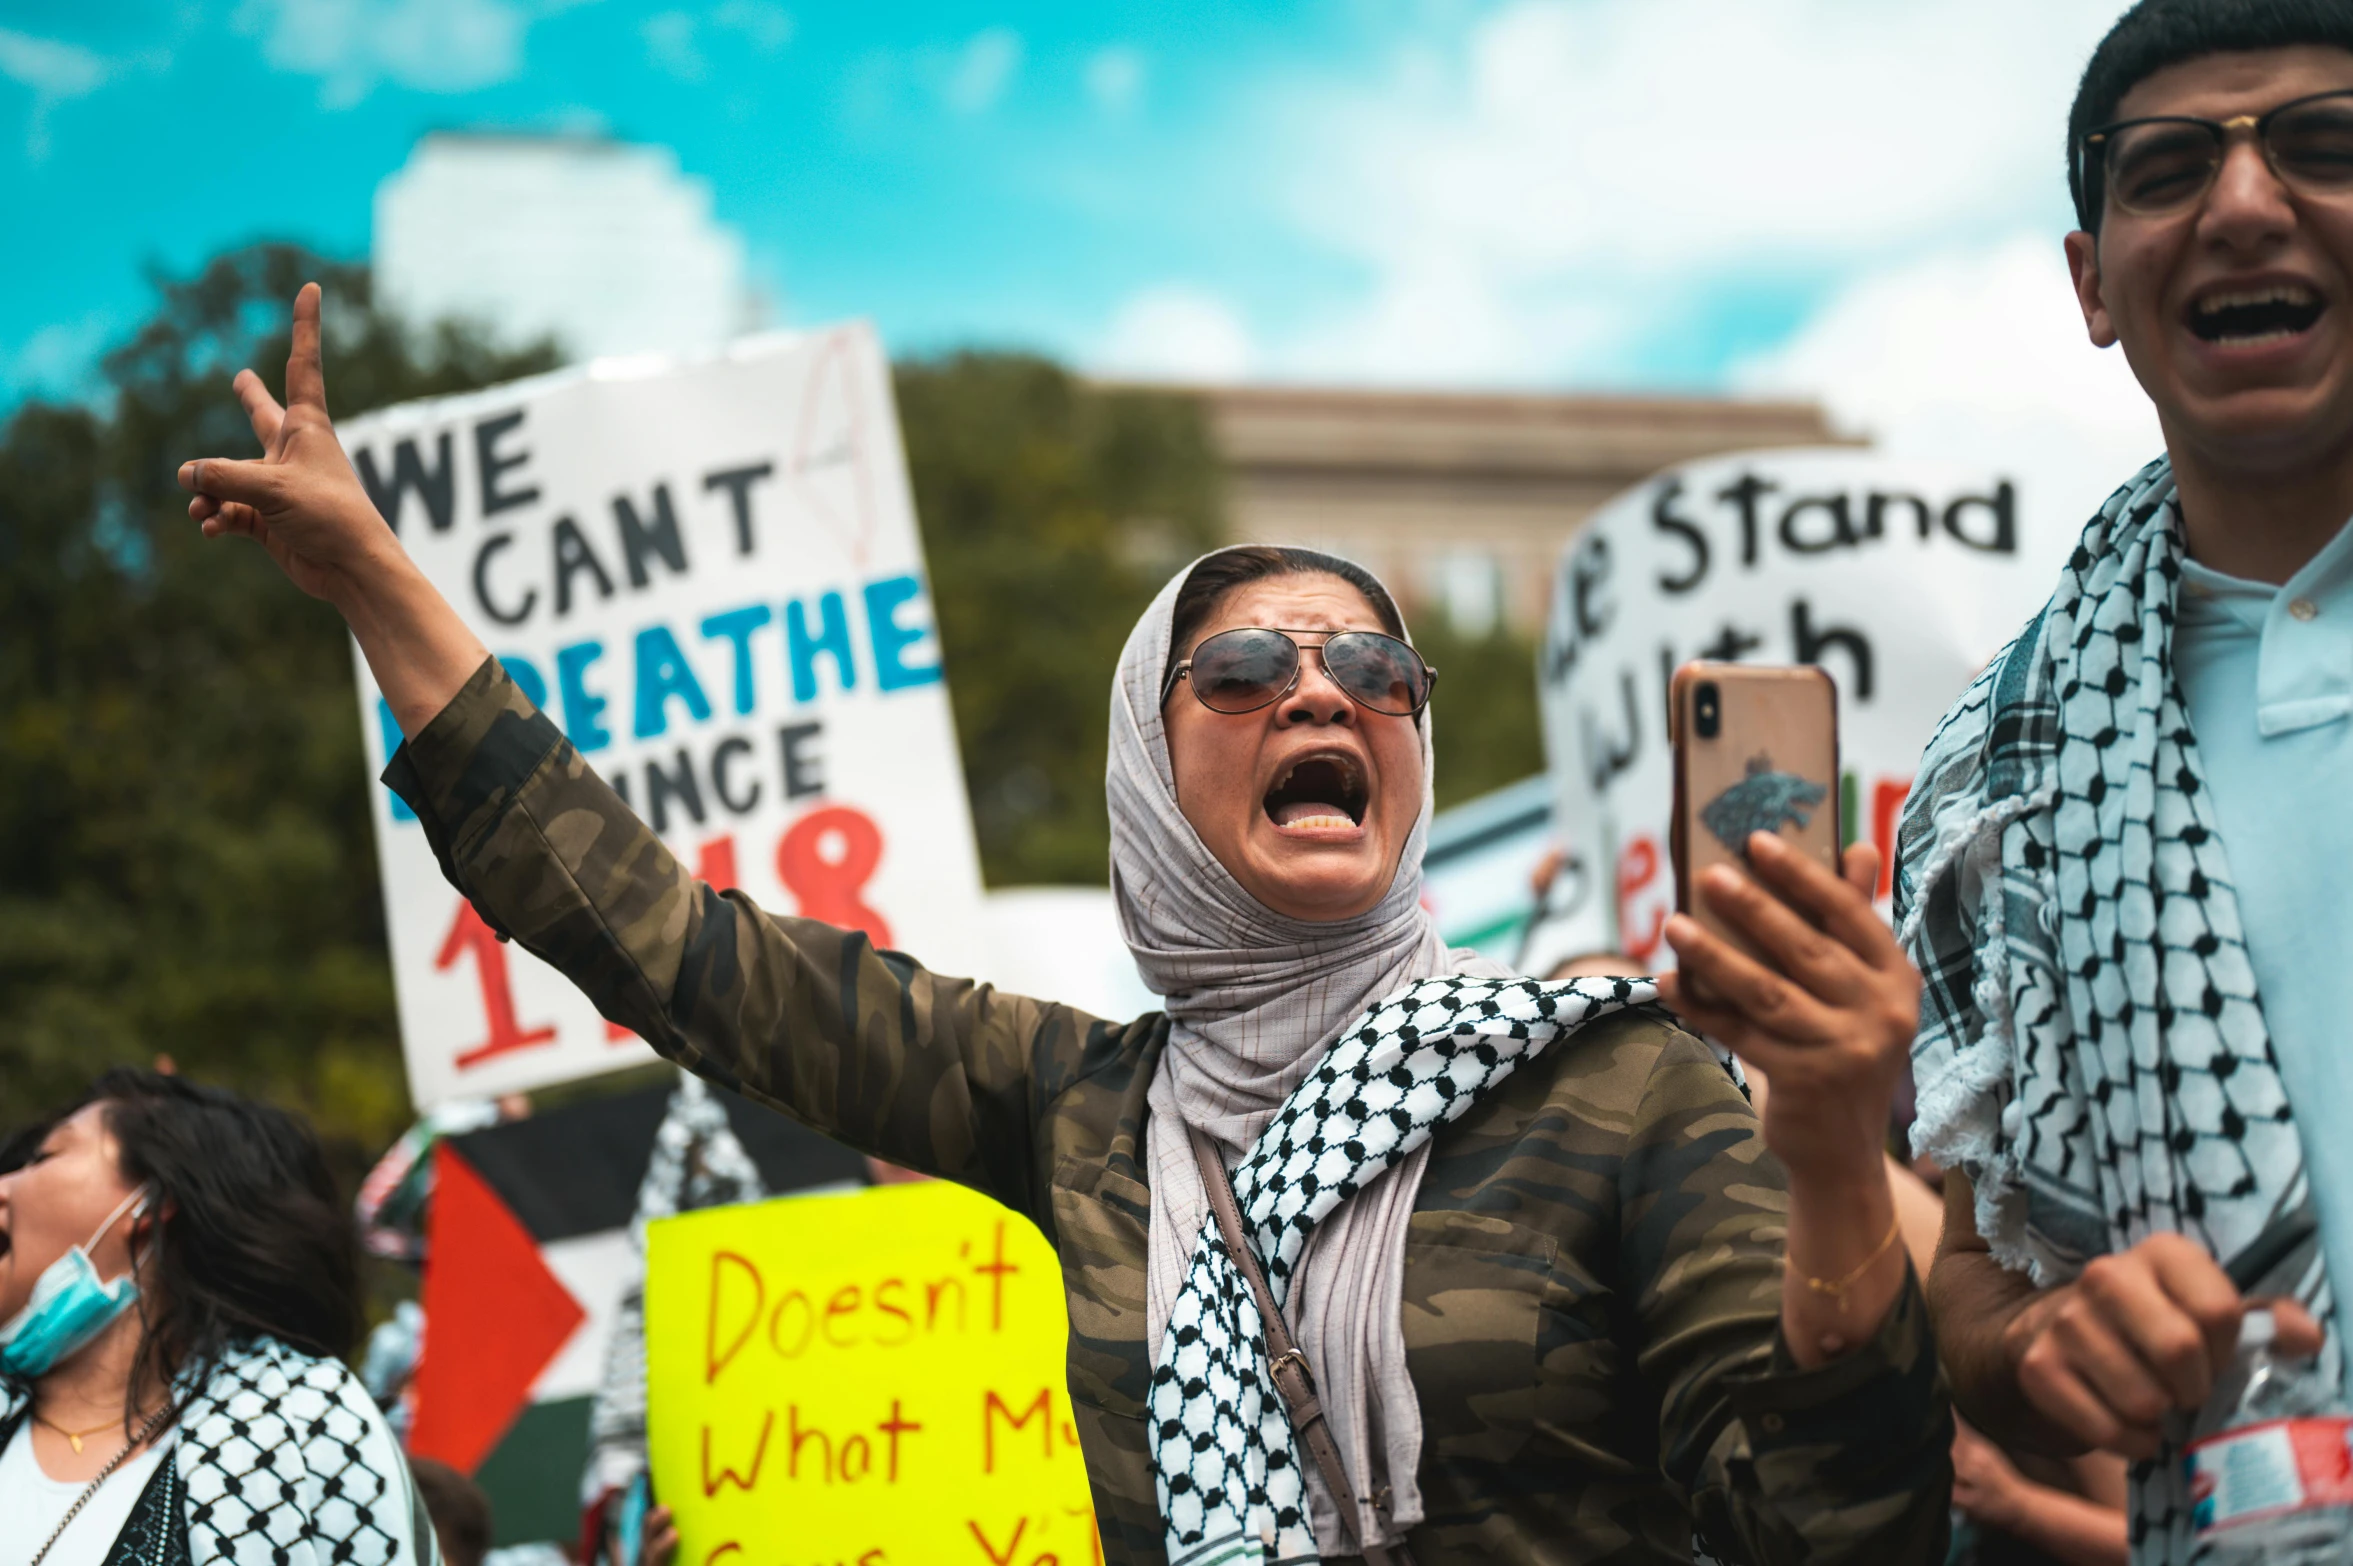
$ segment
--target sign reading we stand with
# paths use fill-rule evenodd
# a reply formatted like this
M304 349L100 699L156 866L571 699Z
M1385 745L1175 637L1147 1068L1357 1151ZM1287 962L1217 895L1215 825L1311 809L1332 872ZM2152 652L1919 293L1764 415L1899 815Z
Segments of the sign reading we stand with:
M768 908L851 926L953 973L981 967L980 879L886 363L867 326L749 340L720 356L688 363L611 362L353 419L340 434L364 482L412 557L592 765L700 876ZM517 1091L643 1063L651 1054L551 969L494 934L444 879L413 815L386 789L371 790L409 1079L416 1104ZM355 647L369 765L380 772L401 735Z
M645 1297L649 1452L654 1492L671 1510L681 1535L680 1561L706 1566L824 1563L828 1566L1100 1566L1103 1558L1064 1368L1068 1321L1057 1257L1029 1222L967 1188L941 1180L703 1210L649 1224Z
M1869 840L1881 848L1880 910L1889 908L1895 830L1922 750L1943 714L2046 598L2081 520L2055 511L2046 487L2004 468L1839 449L1794 449L1715 457L1675 466L1597 510L1560 554L1538 670L1555 833L1580 857L1580 896L1547 943L1557 955L1615 947L1649 968L1673 964L1662 930L1676 902L1671 856L1672 758L1666 730L1669 684L1678 665L1693 659L1821 664L1837 682L1842 762L1838 813L1846 840Z

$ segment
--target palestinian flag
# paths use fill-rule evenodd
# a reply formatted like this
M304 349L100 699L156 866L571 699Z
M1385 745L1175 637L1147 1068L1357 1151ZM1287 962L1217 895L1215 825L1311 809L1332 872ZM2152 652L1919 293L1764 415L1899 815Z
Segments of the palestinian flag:
M416 1415L408 1447L472 1475L490 1496L497 1545L577 1539L591 1405L605 1372L607 1345L620 1299L641 1272L629 1230L672 1091L656 1088L582 1102L438 1142L422 1289L426 1347L415 1380ZM864 1159L779 1114L715 1089L730 1127L770 1194L867 1182Z

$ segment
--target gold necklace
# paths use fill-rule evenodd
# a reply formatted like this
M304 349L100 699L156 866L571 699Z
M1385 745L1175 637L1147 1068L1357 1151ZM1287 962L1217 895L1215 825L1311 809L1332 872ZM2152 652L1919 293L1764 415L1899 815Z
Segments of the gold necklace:
M73 1452L78 1455L84 1451L84 1439L106 1429L115 1427L123 1422L111 1419L78 1431L71 1431L36 1411L32 1416L36 1423L46 1426L66 1438L71 1445Z
M27 1566L41 1566L65 1531L85 1508L97 1491L117 1470L135 1449L154 1438L174 1412L173 1404L167 1402L153 1413L147 1421L114 1456L110 1458L67 1510L49 1537L31 1558ZM55 1429L59 1427L35 1414L34 1419ZM91 1435L100 1425L82 1433Z

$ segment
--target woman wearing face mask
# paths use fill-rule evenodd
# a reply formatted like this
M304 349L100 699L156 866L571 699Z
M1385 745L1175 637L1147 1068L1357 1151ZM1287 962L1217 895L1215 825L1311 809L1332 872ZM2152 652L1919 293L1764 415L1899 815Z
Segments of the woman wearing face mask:
M342 1363L359 1329L356 1246L312 1134L287 1113L172 1077L121 1069L107 1074L0 1178L0 1566L210 1566L213 1562L428 1566L435 1558L402 1456L374 1406Z
M1821 925L1730 890L1729 915L1800 980L1787 982L1681 925L1683 962L1732 1003L1701 1013L1705 1027L1769 1069L1777 1090L1763 1130L1712 1053L1658 1010L1646 979L1541 986L1444 948L1418 898L1431 784L1426 706L1433 683L1382 587L1354 565L1302 551L1223 550L1172 580L1134 630L1115 675L1108 778L1114 886L1128 944L1167 1009L1120 1024L936 975L850 931L766 912L695 881L518 690L402 552L343 458L325 414L314 288L302 293L283 411L248 371L236 382L267 455L183 468L204 531L258 539L296 583L344 613L408 739L386 776L415 809L447 873L485 915L670 1057L877 1156L980 1188L1030 1217L1059 1250L1070 1313L1069 1390L1111 1561L1689 1561L1694 1535L1736 1560L1894 1562L1942 1558L1950 1430L1920 1299L1894 1229L1879 1140L1917 986L1862 893L1877 866L1860 850L1844 883L1760 848L1758 870ZM1230 1180L1265 1293L1210 1219ZM1260 1297L1297 1339L1292 1352L1261 1337Z

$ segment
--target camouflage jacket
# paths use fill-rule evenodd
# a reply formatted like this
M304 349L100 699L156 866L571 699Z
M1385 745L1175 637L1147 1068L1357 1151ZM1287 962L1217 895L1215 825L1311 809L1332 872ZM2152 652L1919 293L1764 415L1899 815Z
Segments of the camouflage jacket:
M1948 1525L1950 1418L1922 1299L1911 1281L1875 1339L1823 1368L1798 1371L1778 1339L1785 1186L1746 1101L1706 1046L1653 1013L1613 1016L1510 1081L1438 1136L1409 1232L1403 1305L1408 1361L1426 1429L1419 1482L1428 1515L1409 1541L1420 1563L1689 1562L1694 1526L1726 1561L1939 1563ZM935 973L846 929L774 914L697 881L491 661L389 765L385 778L415 809L447 875L492 925L568 975L601 1009L683 1065L863 1151L981 1190L1033 1220L1062 1258L1070 1322L1068 1377L1108 1561L1161 1562L1164 1548L1145 1436L1146 1091L1170 1026L1157 1012L1121 1024Z

